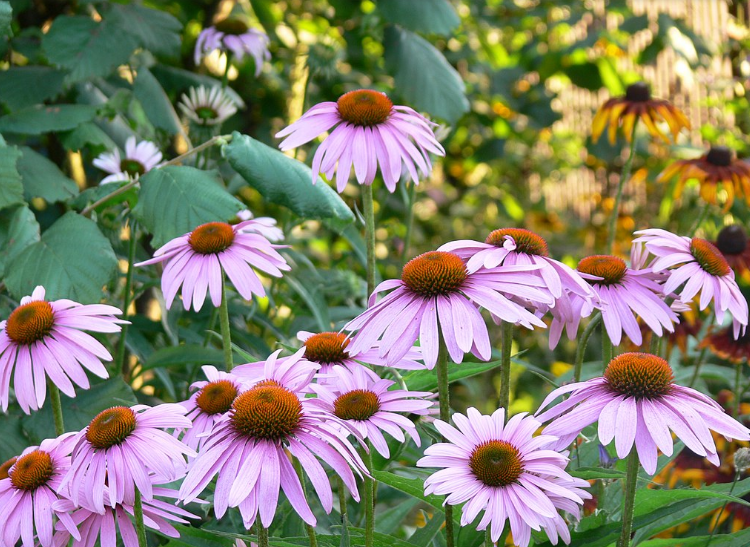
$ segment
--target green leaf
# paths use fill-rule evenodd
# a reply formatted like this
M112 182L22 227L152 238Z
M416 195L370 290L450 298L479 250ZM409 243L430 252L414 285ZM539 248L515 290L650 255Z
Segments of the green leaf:
M592 90L597 90L604 86L604 83L597 64L593 62L586 62L584 63L568 65L563 69L564 73L568 76L573 84L581 88Z
M224 189L219 179L207 172L190 167L180 166L170 166L149 171L141 180L141 189L138 203L132 213L154 236L154 246L160 246L174 238L191 231L199 225L214 221L226 221L246 207Z
M51 106L38 106L22 110L0 118L0 132L17 133L36 135L48 132L69 130L76 128L79 124L90 121L96 116L97 107L90 105L64 104Z
M444 119L450 123L455 123L470 107L464 92L465 88L462 78L438 50L423 38L409 31L391 25L385 28L384 46L386 66L395 79L395 88L410 106L429 113L433 116Z
M72 83L100 76L107 76L117 67L128 62L131 54L138 45L138 41L120 24L111 22L107 19L101 22L82 16L61 16L56 18L52 26L42 40L43 50L51 63L70 70L67 81Z
M287 207L302 218L326 220L333 227L342 229L354 221L354 215L335 191L319 178L316 184L312 185L312 174L309 167L250 137L234 132L231 143L223 147L224 154L232 167L267 200Z
M55 97L62 92L65 72L50 67L38 66L26 66L22 67L12 67L2 72L2 78L0 78L0 99L9 109L14 111L34 105Z
M453 363L448 363L448 380L450 384L485 372L493 369L501 365L501 360L484 363L468 362L459 364ZM417 391L433 391L437 389L437 382L436 375L434 370L419 370L404 375L404 381L410 390Z
M649 25L649 19L647 14L642 14L644 15L632 16L626 19L620 24L617 26L618 30L626 32L630 34L634 34L641 30L645 30Z
M378 10L385 20L399 25L413 31L449 35L460 24L460 20L453 7L448 0L422 0L414 1L392 0L378 0L377 5Z
M47 299L68 298L81 303L99 302L102 296L102 287L108 283L116 272L117 260L109 241L100 231L96 223L73 212L69 212L59 219L42 234L40 241L29 246L17 257L9 263L6 284L11 293L18 299L31 293L36 285L45 286Z
M19 147L23 154L19 159L17 167L23 181L25 197L27 201L34 197L40 197L51 203L64 201L78 194L78 188L75 182L63 174L54 163L42 155L27 147Z
M680 538L678 541L673 538L654 539L636 544L641 547L673 547L677 544L680 547L704 547L708 545L710 540L710 545L716 547L747 547L750 543L750 529L749 527L732 534L720 534L712 536L695 536L687 538Z
M375 530L380 533L391 534L395 532L406 516L420 500L415 498L405 500L401 500L393 506L377 515Z
M27 247L40 239L40 229L35 217L31 210L26 205L0 211L0 279L5 275L7 264L11 262Z
M610 469L586 467L580 467L582 468L568 470L572 476L586 480L599 479L618 479L626 477L626 473L615 469Z
M20 455L22 451L32 444L24 434L20 424L24 416L16 405L15 409L12 405L7 414L0 414L0 438L2 438L2 443L0 443L0 462L4 462L13 457Z
M221 81L211 77L175 67L164 65L156 65L150 68L152 72L165 90L176 92L183 91L187 91L189 87L205 86L210 88L221 85ZM223 91L242 109L245 103L240 96L229 86Z
M209 348L194 344L185 344L183 345L167 347L159 349L149 356L143 366L144 369L150 369L177 365L192 364L223 364L223 352L217 349Z
M0 150L0 184L0 209L24 203L23 194L23 186L21 177L17 169L17 162L21 155L21 151L15 147L2 146Z
M126 4L112 4L111 9L107 14L106 20L117 28L131 35L142 48L150 50L153 54L175 57L179 55L181 43L181 35L182 25L179 20L165 11L152 9L133 3Z
M444 524L444 513L441 511L435 511L432 517L428 520L425 514L425 518L427 522L424 527L417 529L408 540L408 542L419 547L432 547L433 538L439 533Z
M109 149L113 149L117 146L107 133L91 122L87 122L80 125L71 131L59 134L59 137L64 147L69 150L76 151L80 150L87 145Z
M422 501L442 512L443 508L444 496L428 495L424 495L424 480L417 478L407 478L385 471L380 471L376 470L372 472L373 477L379 482L387 485ZM459 523L460 517L460 511L454 511L454 520Z
M133 92L135 96L141 104L146 115L154 127L164 130L171 135L179 133L181 129L180 121L177 114L174 109L170 100L158 81L147 68L143 67L138 69L138 74L134 84Z
M11 30L11 26L13 11L12 7L10 3L6 1L0 1L0 36L3 37L9 36L12 34Z
M294 274L291 272L284 276L284 280L294 291L298 293L310 310L315 318L320 332L325 332L331 329L331 321L329 315L327 302L323 293L316 284L310 282L310 278L303 281L298 280ZM302 276L306 278L313 275L309 273Z

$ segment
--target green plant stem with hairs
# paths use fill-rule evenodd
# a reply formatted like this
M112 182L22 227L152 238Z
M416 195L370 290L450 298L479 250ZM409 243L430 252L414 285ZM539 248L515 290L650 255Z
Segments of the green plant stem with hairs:
M133 265L135 256L137 240L137 222L131 218L130 221L130 235L128 249L128 261L123 300L123 320L128 320L128 310L130 306L132 294ZM126 357L126 338L129 324L125 323L122 327L118 344L116 364L117 369L120 370L125 382L129 381L130 372L128 363Z
M365 238L367 254L367 299L371 295L375 287L375 228L374 213L373 192L372 185L361 185L362 190L363 208L363 212L365 223Z
M631 137L629 155L623 167L618 185L613 208L608 227L607 240L605 254L611 254L614 246L614 242L616 238L617 221L619 217L619 212L624 186L630 177L631 171L636 149L636 131L638 123L637 119L633 126Z
M148 547L144 520L142 503L140 491L136 487L135 491L134 514L135 524L139 547Z
M506 421L508 416L510 399L511 361L512 342L513 328L513 324L505 321L501 323L502 336L501 344L500 393L498 403L499 408L505 409Z
M440 419L445 422L450 424L450 407L448 373L448 352L441 331L439 334L439 349L436 366L436 370L438 383L438 392ZM447 504L444 506L446 539L446 547L454 547L453 512L453 507ZM448 442L445 438L443 442Z
M405 222L406 230L403 244L402 265L406 263L410 255L409 253L413 231L414 217L414 205L416 194L416 185L413 181L408 185L407 196L407 217Z
M62 407L59 389L57 387L52 381L51 379L48 379L48 386L56 434L58 436L62 435L65 431Z
M222 270L222 289L221 302L219 310L220 326L222 341L224 362L227 372L231 371L233 367L233 360L231 338L227 298L225 284L224 274Z
M257 524L258 535L257 533L258 539L258 547L270 547L269 540L269 536L268 529L264 527L259 521Z
M365 506L365 547L373 547L374 543L375 517L374 510L375 502L374 498L375 488L375 478L365 476L364 481L364 497L363 502ZM372 474L373 470L372 447L368 441L365 445L361 445L360 450L360 454L366 466L369 473Z
M576 351L574 370L574 382L580 381L583 360L585 355L585 351L589 340L596 327L601 323L602 319L601 312L597 311L589 323L580 337ZM606 336L606 332L603 332L603 336Z
M614 348L604 325L602 324L601 332L602 338L602 370L605 371L607 367L610 362L614 357Z
M308 500L307 486L305 482L305 476L301 464L297 458L293 458L293 466L299 478L305 500ZM305 525L309 540L310 547L317 547L318 545L315 527L306 523Z
M630 544L634 514L635 497L640 463L636 448L634 445L628 458L627 469L624 488L624 506L622 516L622 529L620 538L617 547L630 547Z

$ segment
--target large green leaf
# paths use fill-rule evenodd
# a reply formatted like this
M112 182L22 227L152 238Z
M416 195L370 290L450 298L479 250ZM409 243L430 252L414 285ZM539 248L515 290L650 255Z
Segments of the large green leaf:
M139 45L155 54L176 57L180 52L182 23L166 11L151 9L135 3L127 4L112 4L111 9L106 16L106 21L134 37Z
M76 128L79 124L92 120L96 115L97 107L90 105L65 104L61 105L31 107L0 118L0 132L32 134L33 135L56 131L64 131Z
M59 16L42 40L43 49L50 62L70 70L67 81L76 82L110 74L119 65L127 63L131 54L139 44L137 40L123 25L107 20L97 22L86 16Z
M16 258L9 263L6 284L11 293L18 299L31 293L36 285L45 286L47 299L69 298L81 303L98 302L102 296L102 287L109 282L115 273L117 266L117 260L109 240L100 231L95 222L69 211L42 234L40 241L29 246Z
M303 218L324 220L333 227L342 229L354 221L354 216L338 194L319 178L316 184L312 185L312 173L309 167L250 137L235 132L231 142L224 147L224 153L231 166L253 187L267 200L287 207Z
M139 68L137 77L134 84L133 92L135 96L141 104L146 115L151 123L157 128L162 129L173 135L179 133L181 128L179 119L175 111L169 98L158 81L146 67Z
M24 203L23 194L23 186L21 177L17 169L17 162L21 155L21 151L16 147L1 146L0 151L0 209Z
M29 208L24 206L0 210L0 279L5 275L6 265L11 262L27 247L40 239L40 229L35 217Z
M194 344L184 344L184 345L165 347L158 350L149 356L142 368L147 369L197 363L202 364L223 364L223 352L217 349L209 348Z
M457 71L452 67L441 53L425 39L409 31L390 25L385 30L384 44L386 65L395 80L395 89L411 106L454 124L469 108L469 103L464 93L464 83Z
M226 221L246 207L226 191L219 180L213 174L190 167L178 166L170 166L149 171L141 180L141 190L138 203L132 212L136 217L154 236L154 245L159 246L174 238L191 231L199 225L214 221Z
M23 67L11 67L3 72L0 81L0 100L12 110L17 110L41 103L45 100L56 97L63 89L63 82L66 72L49 67L39 66L25 66Z
M387 485L398 490L423 501L437 510L442 511L445 498L442 496L424 494L424 480L417 478L407 478L385 471L378 471L376 470L372 472L373 477L379 482ZM454 511L454 520L459 523L460 517L460 511Z
M27 200L33 197L40 197L51 203L66 200L78 194L78 188L75 182L61 172L57 165L42 155L27 147L19 147L23 154L19 159L17 166L23 181L24 193Z
M460 20L453 7L448 0L422 0L414 1L392 0L378 0L377 6L384 19L414 31L449 35L460 24Z

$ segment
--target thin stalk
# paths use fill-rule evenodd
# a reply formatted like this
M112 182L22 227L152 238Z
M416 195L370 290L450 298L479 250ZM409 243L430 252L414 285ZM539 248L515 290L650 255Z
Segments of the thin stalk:
M374 507L374 485L375 481L372 477L364 476L364 486L365 522L365 547L373 547L374 541L375 520ZM369 473L372 474L373 470L372 446L361 445L360 453Z
M123 303L123 320L128 320L128 312L131 302L131 296L133 273L133 265L135 256L137 239L137 224L135 220L130 219L130 235L128 251L128 267L126 275ZM116 364L126 382L129 380L129 365L126 358L126 338L129 324L123 324L118 345Z
M574 382L580 381L583 360L585 355L585 351L589 340L596 327L602 322L602 316L600 312L597 312L586 327L580 338L576 352L574 371ZM602 335L606 336L606 332Z
M371 295L375 287L375 231L373 194L372 185L362 185L363 212L365 223L365 237L367 253L367 298Z
M346 489L342 479L337 476L338 486L338 492L342 524L347 523L348 525L348 511L346 493Z
M734 414L735 419L739 419L740 414L741 410L741 401L742 395L740 391L741 386L742 372L742 362L735 364L735 389L734 391L736 400L735 415Z
M510 393L510 379L513 324L508 322L503 321L501 325L502 334L501 351L501 362L500 375L501 379L500 392L498 403L499 408L505 409L506 421L509 413Z
M58 436L62 435L65 431L62 407L61 404L60 393L56 385L52 381L51 379L48 379L48 387L50 394L50 398L56 434Z
M264 527L259 522L257 527L258 531L258 547L270 547L268 529Z
M146 535L141 497L140 491L136 487L135 494L134 511L135 523L139 547L148 547Z
M296 472L299 478L302 488L303 495L306 501L308 496L307 492L307 488L305 480L305 476L301 464L297 458L293 458L293 465ZM306 524L306 529L309 537L310 547L317 547L318 543L314 526Z
M701 367L704 361L708 351L708 348L703 348L697 358L691 378L688 387L693 387L698 378L700 373Z
M651 335L650 348L649 350L652 355L658 356L660 352L661 348L661 337L657 336L658 335L653 331Z
M636 147L636 138L637 118L634 124L631 137L630 151L627 159L623 167L617 189L614 206L611 217L609 221L606 250L604 254L611 254L616 236L617 221L619 214L619 210L623 192L624 185L630 177L633 160L635 156Z
M607 366L614 357L614 349L611 341L604 325L602 325L601 333L602 335L602 365L603 363L602 371L606 370Z
M413 208L416 194L416 184L412 181L409 186L407 192L407 217L405 222L406 226L406 230L403 245L402 263L405 263L410 255L409 250L411 245L414 217L414 212Z
M636 449L633 447L628 459L626 480L624 491L625 495L622 522L622 532L618 543L618 547L630 547L632 528L634 513L635 497L638 475L640 464Z
M689 233L689 237L693 237L700 227L705 220L707 216L710 209L710 203L707 202L702 209L700 214L691 227Z
M719 527L723 514L729 501L725 501L717 517L716 522L706 543L705 547L709 547L716 532ZM729 491L727 495L731 496L735 487L741 476L741 472L737 471Z
M439 407L440 413L440 419L446 423L450 423L450 407L448 373L447 349L441 332L439 335L439 349L436 367L438 386ZM444 507L446 536L446 547L454 547L453 514L453 506L446 504Z
M485 547L494 547L495 545L491 538L491 532L489 524L485 531Z
M222 91L228 87L228 73L230 69L231 65L231 56L229 52L225 53L226 59L226 66L222 78Z
M231 339L230 327L228 309L228 305L223 272L222 273L222 293L221 302L219 310L220 324L222 339L224 362L227 371L231 371L233 367L233 361Z

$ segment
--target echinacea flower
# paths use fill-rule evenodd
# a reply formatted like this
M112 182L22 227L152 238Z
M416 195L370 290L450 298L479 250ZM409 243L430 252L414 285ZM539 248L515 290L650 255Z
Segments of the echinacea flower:
M478 307L483 307L503 321L531 328L535 325L544 328L544 323L531 313L502 294L507 293L534 301L553 303L549 293L542 291L543 281L530 273L540 266L509 266L469 273L463 261L457 254L432 250L409 261L403 268L401 279L388 280L377 286L370 297L369 308L345 326L345 330L357 332L348 348L350 352L358 354L371 348L380 340L379 357L384 358L389 366L399 362L419 338L425 365L430 369L436 365L440 335L444 340L451 358L456 363L461 363L465 353L470 352L486 362L492 356L487 328ZM378 302L374 302L379 292L395 289Z
M714 243L726 260L737 276L750 280L750 247L747 234L742 226L738 224L734 224L725 227L720 230Z
M183 94L181 100L178 106L185 116L197 124L209 126L220 124L237 112L237 107L233 99L219 86L215 86L210 89L204 86L190 88L189 95Z
M143 175L158 166L162 159L162 154L154 143L147 141L136 142L136 137L129 137L126 142L125 155L121 158L119 149L115 149L111 152L102 153L92 161L93 165L111 174L101 180L101 184L132 180Z
M274 352L264 361L259 361L235 366L232 370L232 374L238 376L244 381L246 386L252 387L257 383L270 381L294 392L303 391L307 392L308 388L319 369L317 364L306 359L304 347L287 357L280 357L281 349Z
M570 476L565 470L569 460L567 455L551 449L558 438L548 435L532 436L541 424L534 418L523 413L515 415L505 424L505 413L502 407L489 416L480 414L476 408L469 408L466 415L453 414L454 427L440 420L434 422L436 427L448 442L434 444L425 450L425 456L416 463L418 467L443 467L425 480L425 494L447 495L445 503L451 505L465 504L462 509L461 526L469 525L483 509L484 514L477 528L484 531L489 525L492 542L498 542L508 520L515 546L526 547L530 544L532 530L543 530L555 545L560 536L566 543L570 542L569 530L559 511L565 511L578 520L583 502L592 496L583 489L590 486L587 481Z
M196 65L200 64L202 58L207 54L216 49L233 54L238 61L243 59L246 54L253 57L255 65L255 77L260 74L264 62L270 59L269 45L270 39L264 32L247 26L242 20L235 18L227 18L200 32L196 43L194 53L194 61Z
M214 511L218 519L223 516L229 507L239 507L245 527L249 529L259 515L262 527L269 528L276 512L280 491L283 490L293 509L308 524L315 525L316 520L305 498L299 478L288 456L296 457L328 514L332 510L333 498L329 480L319 458L329 465L341 479L357 501L359 497L352 467L360 474L367 471L364 464L354 448L338 428L357 433L335 415L331 406L319 400L305 397L304 383L293 379L310 378L318 366L303 359L296 359L286 371L259 380L254 386L237 397L228 413L221 418L205 441L197 458L193 461L180 489L180 498L186 502L193 501L218 473L214 495Z
M9 477L9 472L10 468L14 465L18 458L19 457L15 456L0 465L0 480L4 479Z
M245 228L254 226L257 220L248 220L235 225L222 222L213 222L201 225L189 233L169 241L154 253L154 258L134 265L143 266L167 261L161 280L161 285L167 308L171 306L181 286L184 309L190 310L191 306L197 311L201 309L208 291L215 308L221 305L224 272L242 297L249 301L253 295L265 296L265 290L254 268L275 277L281 277L283 271L292 269L275 249L284 247L272 244L261 234L246 232Z
M725 211L731 207L735 196L744 196L748 205L750 205L750 164L733 157L730 149L723 146L710 147L707 153L696 159L682 160L676 161L659 174L656 181L665 181L677 176L679 177L674 192L675 197L680 195L687 181L693 179L698 181L700 188L700 196L707 203L718 205L719 201L718 189L723 189L725 193L723 200Z
M276 242L284 239L284 234L282 230L278 228L276 219L269 217L255 217L251 211L246 209L238 212L236 215L240 222L253 220L253 222L244 224L242 231L253 233L257 233L263 236L271 242Z
M443 157L446 153L435 137L433 129L438 126L409 107L396 105L383 93L374 90L362 89L345 93L335 102L323 102L311 108L298 120L277 134L277 138L287 137L278 146L285 151L300 146L327 131L333 129L316 151L312 163L312 180L314 184L322 171L330 181L336 172L337 192L343 192L349 179L352 166L359 184L371 185L379 169L388 190L394 193L397 183L402 177L402 164L414 184L419 184L419 172L424 177L429 176L432 168L429 152Z
M627 142L631 141L634 126L637 120L642 121L651 135L655 138L659 138L669 144L669 138L659 128L656 124L662 121L666 122L671 132L674 141L682 128L690 129L690 122L685 114L668 101L661 99L652 98L649 86L643 82L638 82L627 87L625 97L610 98L601 107L596 114L592 123L592 141L596 142L607 127L610 144L615 145L618 126L622 128L622 132Z
M23 451L10 468L7 477L0 479L0 545L15 546L20 538L24 547L36 547L39 543L44 547L53 547L53 516L51 505L59 499L62 477L70 466L70 453L74 442L73 433L67 433L55 439L43 440L39 446L31 447Z
M374 380L365 371L364 367L349 369L335 364L332 373L336 379L335 383L311 385L311 387L320 399L333 406L335 415L357 430L363 439L369 439L376 450L385 458L390 457L390 451L383 435L384 431L402 443L405 443L404 431L420 446L420 437L413 422L399 413L427 414L428 410L434 403L423 398L430 396L431 392L420 392L404 390L388 390L395 382L383 379Z
M82 305L67 299L45 301L45 289L38 285L30 295L22 298L19 305L5 321L0 322L0 400L3 411L7 411L11 378L13 373L15 398L25 413L41 408L46 398L46 375L66 396L75 397L74 383L85 390L90 386L84 368L103 379L109 376L101 361L111 361L112 357L105 347L93 337L83 331L110 333L121 332L121 324L128 322L113 317L122 313L118 308L106 305Z
M743 334L735 338L732 327L728 327L717 330L710 331L698 346L701 348L708 348L713 353L719 357L735 364L740 364L744 362L750 362L750 331L747 331Z
M543 402L537 413L537 419L543 422L552 421L542 433L559 437L558 447L567 446L585 427L598 421L599 441L607 446L614 438L617 456L622 459L628 456L634 444L640 461L647 473L654 475L657 464L657 448L670 457L673 452L673 442L670 430L695 453L706 458L715 465L720 465L716 447L710 429L730 439L750 440L750 430L729 416L719 404L698 391L674 383L672 371L667 361L654 355L643 353L624 353L614 358L608 365L603 376L582 382L570 384L554 390ZM555 399L569 392L571 397L547 410L543 411Z
M700 309L704 310L713 299L717 321L721 322L727 310L731 314L735 337L744 332L748 323L748 304L736 283L734 273L720 251L709 241L695 237L682 237L660 229L648 229L635 232L639 237L633 243L644 243L648 251L657 258L649 266L655 273L669 269L669 277L663 286L664 294L677 293L683 303L689 303L700 292Z
M139 490L144 500L152 500L154 493L150 473L166 482L176 480L184 475L186 467L185 456L194 457L196 453L163 429L180 429L192 426L184 407L177 404L162 404L154 407L136 405L132 407L116 406L103 411L96 416L87 427L75 435L75 446L72 453L70 469L62 480L61 488L69 488L71 500L78 505L82 494L84 503L100 514L104 511L104 494L106 485L110 507L128 500L134 500L134 487Z

